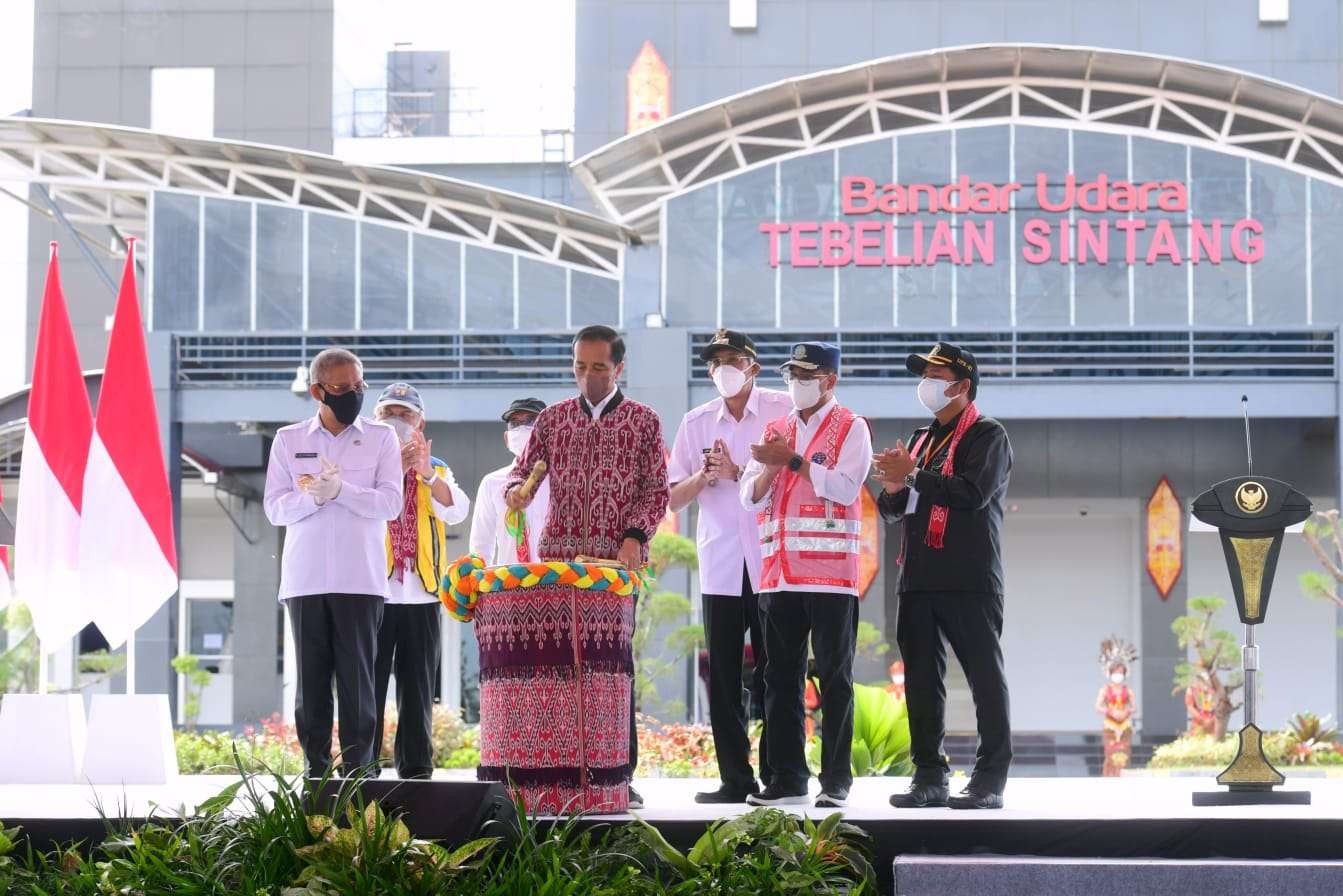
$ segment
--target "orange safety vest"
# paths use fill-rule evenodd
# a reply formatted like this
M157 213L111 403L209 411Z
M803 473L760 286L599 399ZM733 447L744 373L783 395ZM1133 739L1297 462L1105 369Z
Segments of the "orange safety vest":
M783 578L791 585L820 585L857 591L861 545L861 494L848 506L839 506L817 495L810 481L786 468L775 477L766 508L758 514L763 563L760 590L778 588ZM804 453L804 460L822 464L828 469L834 468L847 435L858 417L848 409L836 404ZM772 422L767 428L782 433L796 452L797 416L791 415L785 420Z

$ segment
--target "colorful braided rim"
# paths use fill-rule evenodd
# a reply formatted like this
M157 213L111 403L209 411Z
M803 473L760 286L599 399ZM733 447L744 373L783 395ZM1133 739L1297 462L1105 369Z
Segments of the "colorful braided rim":
M442 585L440 599L452 617L463 622L471 622L480 595L514 589L553 585L566 585L585 590L609 592L620 596L636 595L647 587L645 576L641 572L569 561L547 561L486 567L478 554L469 554L452 563Z

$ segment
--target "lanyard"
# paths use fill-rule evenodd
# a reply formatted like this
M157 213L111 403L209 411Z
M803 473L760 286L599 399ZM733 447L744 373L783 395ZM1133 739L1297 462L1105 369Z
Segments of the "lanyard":
M954 429L943 438L943 440L935 447L932 446L932 438L929 439L929 448L925 453L919 465L920 469L926 469L928 463L932 461L947 445L956 433Z

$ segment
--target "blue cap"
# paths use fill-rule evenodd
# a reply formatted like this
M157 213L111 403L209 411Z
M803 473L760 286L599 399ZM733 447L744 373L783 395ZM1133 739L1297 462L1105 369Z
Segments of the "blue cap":
M393 405L406 407L423 415L424 409L422 400L417 390L409 384L404 382L398 382L387 386L380 395L376 404L375 409Z
M841 352L839 346L825 342L802 342L794 345L790 353L790 359L780 366L780 371L792 367L804 370L815 370L819 368L826 368L838 371L841 358Z

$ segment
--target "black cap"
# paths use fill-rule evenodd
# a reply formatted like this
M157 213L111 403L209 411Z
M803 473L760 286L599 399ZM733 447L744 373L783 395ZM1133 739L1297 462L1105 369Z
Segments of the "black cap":
M527 398L515 399L501 417L504 422L508 422L509 417L513 414L519 412L526 412L534 414L538 414L545 409L546 404L538 398Z
M757 351L753 340L745 334L740 332L726 329L719 329L709 343L700 350L700 359L708 362L719 348L730 348L746 353L754 360L757 356Z
M906 367L912 373L922 376L929 365L948 367L958 380L969 379L976 388L979 382L979 371L973 352L951 343L938 342L925 354L910 354L906 360Z
M825 342L802 342L794 345L791 350L789 360L780 365L779 369L784 370L793 367L805 370L815 370L819 368L825 368L839 371L841 352L839 346Z

